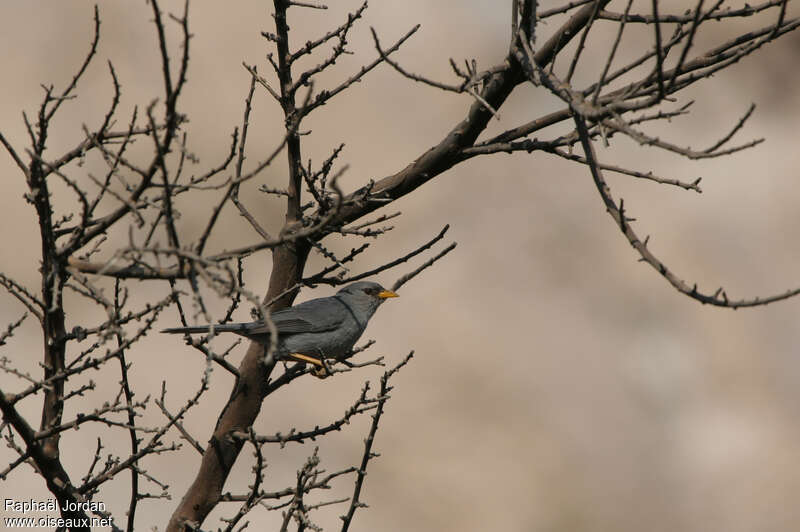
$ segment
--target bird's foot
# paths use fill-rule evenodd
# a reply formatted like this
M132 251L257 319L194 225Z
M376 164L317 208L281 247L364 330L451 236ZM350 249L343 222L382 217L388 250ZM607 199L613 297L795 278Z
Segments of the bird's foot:
M332 372L329 367L326 361L323 358L322 363L322 367L314 367L311 372L311 374L320 379L324 379L332 375Z

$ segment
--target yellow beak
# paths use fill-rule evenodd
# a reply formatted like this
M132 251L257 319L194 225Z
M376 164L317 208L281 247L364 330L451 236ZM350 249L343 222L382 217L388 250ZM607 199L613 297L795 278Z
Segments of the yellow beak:
M383 299L396 297L400 296L394 292L390 290L384 290L377 294L377 298Z

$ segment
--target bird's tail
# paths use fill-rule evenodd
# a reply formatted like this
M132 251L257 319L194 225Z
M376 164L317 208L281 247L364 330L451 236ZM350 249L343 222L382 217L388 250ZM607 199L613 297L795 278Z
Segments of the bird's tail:
M211 330L211 325L202 325L200 326L179 327L163 329L161 333L182 334L186 334L207 333ZM216 332L238 332L242 329L241 324L218 324L213 327Z
M188 334L201 333L208 332L211 328L207 325L203 326L180 327L163 329L161 332L163 333L180 334L184 333Z

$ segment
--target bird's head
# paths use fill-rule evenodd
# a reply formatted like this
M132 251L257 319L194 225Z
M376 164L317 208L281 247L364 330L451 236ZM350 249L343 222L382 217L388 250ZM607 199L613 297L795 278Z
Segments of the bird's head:
M360 307L368 308L374 311L386 298L400 297L395 292L385 289L379 283L364 281L351 283L340 290L337 295L346 299L347 301Z

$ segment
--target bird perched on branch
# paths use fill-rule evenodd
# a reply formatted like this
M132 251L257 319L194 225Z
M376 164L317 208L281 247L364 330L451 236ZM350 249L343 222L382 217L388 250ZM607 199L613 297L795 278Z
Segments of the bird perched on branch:
M278 333L276 359L291 359L312 364L325 376L328 372L326 359L342 359L348 355L366 328L368 322L382 302L387 298L398 297L394 291L384 289L379 283L362 281L350 284L338 291L334 296L313 299L289 308L270 313L270 317ZM232 332L268 346L270 342L270 329L264 321L170 328L161 332L189 334L215 332Z

